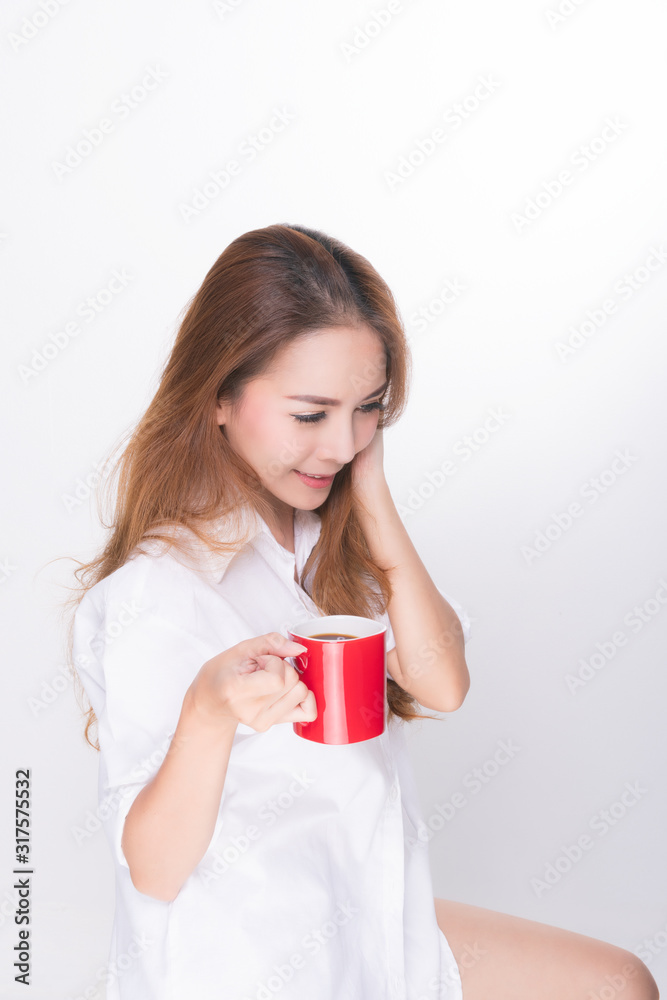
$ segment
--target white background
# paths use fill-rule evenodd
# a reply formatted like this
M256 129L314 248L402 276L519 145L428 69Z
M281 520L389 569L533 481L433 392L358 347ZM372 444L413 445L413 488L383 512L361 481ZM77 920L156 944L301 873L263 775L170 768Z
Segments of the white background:
M561 926L639 951L664 991L667 986L664 737L667 552L664 527L665 321L667 259L665 7L657 0L449 2L426 0L387 3L238 0L234 3L12 1L2 10L4 176L0 250L3 259L5 512L0 540L4 635L2 769L0 776L0 994L27 995L13 980L13 787L16 768L32 768L32 998L101 997L113 908L113 869L106 842L99 830L77 845L72 829L96 818L97 755L85 745L72 686L64 678L59 604L74 564L59 557L91 558L104 539L92 493L97 468L150 402L184 307L225 245L245 231L277 222L306 224L336 236L367 257L392 287L411 340L414 369L408 411L385 435L386 475L414 542L435 582L464 605L474 622L468 653L472 688L458 712L410 726L411 747L429 840L435 894ZM569 867L564 851L586 833L593 846ZM241 168L224 189L210 181L233 158ZM597 653L587 681L571 692L566 681ZM105 292L114 271L126 273L126 286L111 298ZM504 764L493 763L501 739L519 749ZM643 790L631 805L618 805L628 781ZM266 141L251 161L243 142L260 133ZM92 295L102 308L90 321L79 305ZM267 130L277 108L290 120L280 132ZM603 834L599 811L611 808L614 825ZM558 878L541 890L549 864ZM474 767L487 779L475 794ZM446 810L457 790L466 804ZM491 410L505 415L485 429ZM448 459L456 471L438 478ZM608 645L620 630L626 645Z

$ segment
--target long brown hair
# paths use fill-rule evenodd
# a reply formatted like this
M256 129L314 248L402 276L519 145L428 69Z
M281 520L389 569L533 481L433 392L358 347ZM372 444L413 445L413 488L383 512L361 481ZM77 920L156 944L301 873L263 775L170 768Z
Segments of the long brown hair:
M218 552L230 552L230 543L215 538L214 523L232 518L245 502L268 521L272 507L254 470L233 451L216 420L216 401L223 400L236 407L248 382L271 372L281 350L298 338L321 328L363 325L372 329L385 347L388 384L378 426L389 426L400 417L406 404L410 357L403 326L391 290L367 260L341 242L321 232L298 225L277 224L250 231L233 240L214 263L187 308L154 397L130 438L105 485L118 481L109 539L99 555L73 572L79 584L66 606L74 611L87 590L122 566L143 539L160 539L181 549L183 535L189 535ZM350 463L336 475L328 496L317 511L321 518L321 534L303 570L300 583L324 615L349 614L373 617L383 614L392 595L388 574L373 563L358 516ZM407 720L427 717L416 711L416 701L392 679L387 680L388 714ZM68 633L68 662L80 694L83 688L72 660L73 613ZM93 747L88 733L96 719L89 705L84 736ZM190 532L168 530L177 524ZM246 540L238 537L234 550Z

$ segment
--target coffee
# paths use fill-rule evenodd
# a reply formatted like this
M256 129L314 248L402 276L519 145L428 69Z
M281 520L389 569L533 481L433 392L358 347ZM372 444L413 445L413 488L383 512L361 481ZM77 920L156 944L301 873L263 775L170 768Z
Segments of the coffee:
M317 639L333 641L337 641L349 639L355 639L359 636L339 633L324 633L320 634L315 634L309 637Z

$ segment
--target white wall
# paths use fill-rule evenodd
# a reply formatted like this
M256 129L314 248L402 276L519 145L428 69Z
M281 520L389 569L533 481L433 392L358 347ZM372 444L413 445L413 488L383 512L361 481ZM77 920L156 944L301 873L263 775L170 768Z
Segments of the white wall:
M430 845L435 894L556 924L639 951L664 990L667 985L664 734L667 556L664 525L665 321L667 258L664 7L655 0L561 0L475 4L418 0L159 3L10 0L2 11L4 176L0 248L4 266L5 515L0 538L4 639L0 899L2 997L23 996L13 979L13 787L16 768L32 768L33 998L101 997L113 905L113 868L101 831L77 844L73 832L96 807L97 756L83 744L77 706L63 675L57 604L72 564L51 559L92 556L103 538L93 499L69 500L146 408L184 308L222 248L242 232L279 221L323 228L366 255L392 286L412 339L414 374L408 413L385 434L386 471L396 503L412 506L404 521L435 582L461 602L475 621L468 651L472 688L458 712L412 726L410 743L426 820L435 828ZM240 171L187 221L182 206L232 158ZM126 285L93 319L79 304L104 293L114 271L126 273ZM243 142L269 125L277 108L288 121L251 161ZM53 166L106 118L88 155L67 171ZM568 870L564 851L585 834L590 848ZM598 655L588 680L572 693L565 680ZM492 764L501 740L518 749L502 766ZM575 328L585 331L565 358L558 352ZM548 863L561 869L559 881L540 889ZM627 783L641 789L631 805L618 805ZM495 773L475 792L473 768ZM618 817L606 833L599 816L606 808ZM122 103L144 77L151 90ZM517 219L539 194L532 221ZM374 11L392 13L380 31ZM411 317L423 307L429 318L418 326Z

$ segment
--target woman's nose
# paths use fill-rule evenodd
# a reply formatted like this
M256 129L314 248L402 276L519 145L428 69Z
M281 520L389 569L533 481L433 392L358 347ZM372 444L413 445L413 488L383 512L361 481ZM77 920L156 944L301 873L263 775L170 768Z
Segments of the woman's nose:
M341 413L339 420L329 420L328 427L322 431L322 435L318 441L317 456L322 463L334 463L341 467L351 462L357 452L354 429L350 421L345 419Z

